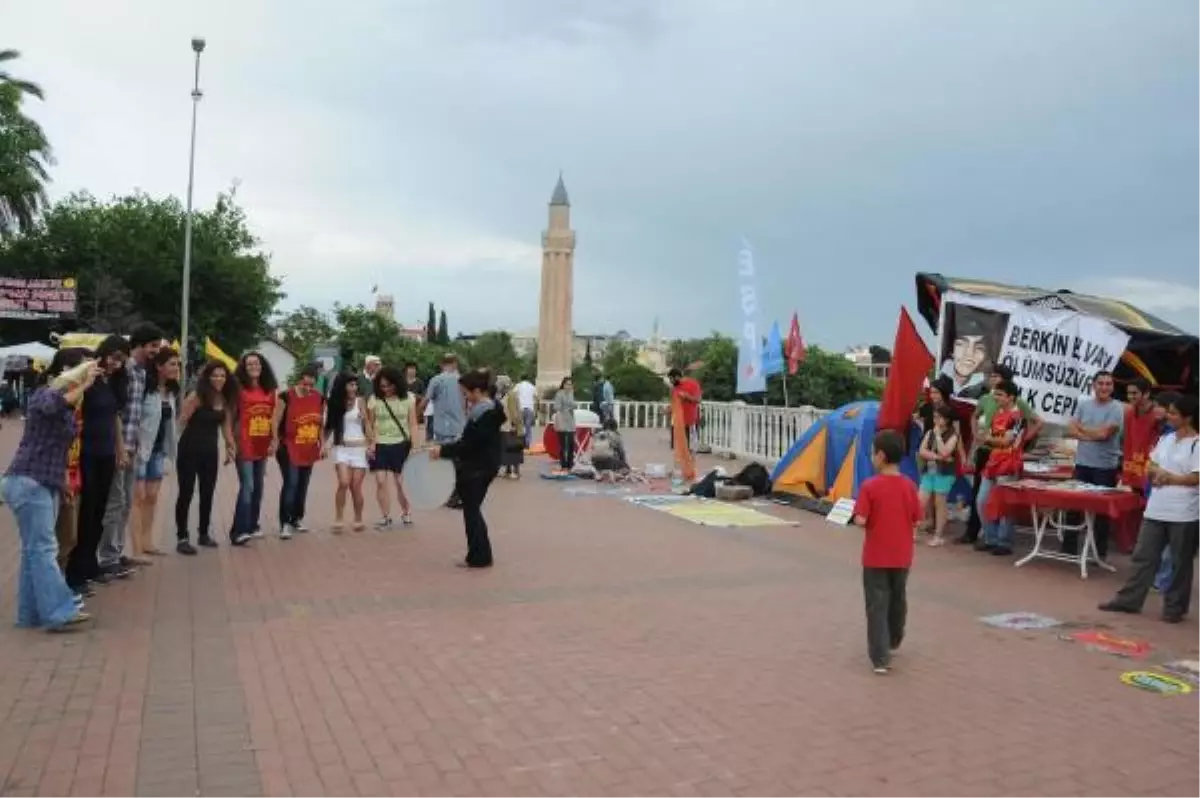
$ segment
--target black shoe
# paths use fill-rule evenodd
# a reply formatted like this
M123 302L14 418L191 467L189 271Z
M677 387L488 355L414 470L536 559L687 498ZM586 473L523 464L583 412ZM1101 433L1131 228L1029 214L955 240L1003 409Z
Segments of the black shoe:
M102 568L111 578L119 579L127 579L133 574L134 569L119 562Z
M972 545L976 543L977 539L976 537L971 537L965 534L964 535L954 538L952 542L956 545Z
M182 539L177 542L176 550L178 554L192 556L197 555L198 551L187 539Z
M1106 612L1111 612L1129 614L1139 614L1140 610L1131 608L1125 605L1120 604L1114 600L1109 601L1098 605L1098 610Z
M198 545L205 547L212 548L218 547L218 542L209 535L200 535L198 538Z
M82 598L89 598L95 596L96 594L95 590L85 583L83 586L71 586L71 589L74 594Z
M973 547L975 551L984 552L990 552L996 547L982 540L978 540L974 542Z
M119 565L127 569L135 569L138 565L132 561L132 559L126 556L122 555L119 559Z
M1182 623L1185 619L1185 615L1165 614L1161 618L1163 622L1170 624L1177 624Z
M115 580L115 577L104 571L100 571L92 580L95 584L106 585Z
M1013 552L1011 548L1003 546L996 546L991 548L991 554L994 556L1011 556Z

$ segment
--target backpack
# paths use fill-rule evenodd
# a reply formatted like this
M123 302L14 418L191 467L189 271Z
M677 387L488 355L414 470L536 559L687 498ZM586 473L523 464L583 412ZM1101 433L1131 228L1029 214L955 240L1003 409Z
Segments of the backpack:
M754 496L764 496L771 492L771 482L769 472L761 463L750 463L731 479L732 483L750 487Z
M693 485L688 494L711 499L716 497L716 484L731 481L729 478L720 476L718 470L713 469L702 479Z

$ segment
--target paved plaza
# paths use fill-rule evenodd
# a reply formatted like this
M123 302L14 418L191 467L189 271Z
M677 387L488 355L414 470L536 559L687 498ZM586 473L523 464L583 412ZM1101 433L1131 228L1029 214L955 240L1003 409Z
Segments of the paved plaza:
M735 528L702 527L607 496L572 496L528 467L525 480L496 482L486 507L498 562L492 571L453 568L465 549L460 517L452 510L419 513L414 529L331 536L332 467L322 463L314 476L307 535L162 559L132 579L105 587L88 604L97 621L79 634L53 635L13 629L17 541L10 512L0 518L0 795L548 795L563 794L788 795L1198 795L1197 696L1160 696L1124 686L1119 674L1172 659L1196 659L1197 625L1166 626L1157 620L1157 596L1142 617L1104 617L1093 608L1116 588L1124 571L1081 581L1070 566L1046 562L1015 570L1009 561L955 549L919 549L910 585L910 633L890 675L875 676L866 662L858 532L788 508L773 510L800 525ZM1068 622L1107 622L1113 633L1148 640L1155 648L1144 664L1088 650L1049 631L1007 631L983 625L978 616L1017 610L1038 611ZM637 462L669 458L663 432L631 435ZM228 467L220 476L218 528L228 528L236 479ZM21 425L13 421L0 432L0 459L7 463ZM279 473L271 466L263 520L274 519ZM159 510L166 545L173 480Z

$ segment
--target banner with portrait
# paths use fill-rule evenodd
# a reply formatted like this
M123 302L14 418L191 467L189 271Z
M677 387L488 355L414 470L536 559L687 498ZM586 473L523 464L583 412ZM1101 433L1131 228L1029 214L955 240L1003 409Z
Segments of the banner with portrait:
M988 377L998 363L1012 368L1020 394L1047 423L1068 424L1080 399L1090 396L1094 377L1098 371L1114 371L1130 337L1106 320L1072 311L1033 306L1010 300L950 292L943 295L939 323L938 375L948 377L954 385L953 399L973 403L988 390Z

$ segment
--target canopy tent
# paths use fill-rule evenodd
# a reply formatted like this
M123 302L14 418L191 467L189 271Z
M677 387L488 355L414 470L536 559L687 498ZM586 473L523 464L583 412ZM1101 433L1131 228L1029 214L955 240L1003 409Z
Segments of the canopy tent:
M52 359L56 352L55 348L35 341L11 346L0 347L0 361L9 358L23 358L33 361L37 360L48 361Z
M872 461L872 441L875 434L879 401L858 401L834 410L817 421L796 441L776 466L771 476L773 493L833 501L856 497L862 482L874 473ZM921 433L914 424L910 430L909 454L901 464L901 471L917 482L918 472L913 453L918 449Z
M916 278L918 310L935 332L938 328L943 293L953 291L1020 302L1031 307L1043 307L1055 310L1069 310L1106 320L1129 335L1130 340L1116 370L1118 381L1129 381L1141 377L1156 385L1169 386L1195 392L1197 388L1197 359L1200 355L1200 342L1198 338L1159 318L1122 301L1063 290L1052 291L1034 287L1010 285L971 278L948 277L935 273L917 273Z

